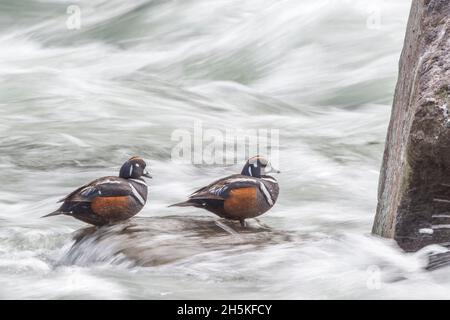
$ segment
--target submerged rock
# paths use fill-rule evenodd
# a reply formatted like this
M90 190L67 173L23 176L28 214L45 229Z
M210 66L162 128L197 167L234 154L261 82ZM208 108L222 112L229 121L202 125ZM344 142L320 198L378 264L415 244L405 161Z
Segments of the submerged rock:
M379 184L377 211L373 227L373 233L390 238L394 238L405 251L414 251L433 243L447 245L450 241L450 124L448 110L450 85L450 0L413 0L400 65L399 75L387 137Z
M237 223L224 220L218 220L214 217L198 216L190 217L169 216L165 217L137 218L130 221L115 225L98 228L90 227L79 230L74 236L75 242L58 264L67 264L86 265L98 262L127 263L139 266L154 266L168 263L211 251L230 250L255 250L270 245L291 241L292 235L288 233L273 230L258 223L254 223L247 228L243 228Z

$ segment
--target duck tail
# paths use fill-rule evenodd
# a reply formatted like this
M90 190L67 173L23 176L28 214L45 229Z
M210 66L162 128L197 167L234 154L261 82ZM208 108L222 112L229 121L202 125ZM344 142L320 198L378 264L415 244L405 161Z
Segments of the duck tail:
M53 212L48 214L41 217L42 218L53 216L59 215L64 213L63 212L58 210L57 210Z
M187 201L181 202L170 205L167 207L183 207L196 206L197 204L189 200Z

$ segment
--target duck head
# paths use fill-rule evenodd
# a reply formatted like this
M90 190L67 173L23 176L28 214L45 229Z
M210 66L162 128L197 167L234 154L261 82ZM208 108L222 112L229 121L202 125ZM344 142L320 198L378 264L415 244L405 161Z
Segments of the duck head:
M255 156L253 157L248 159L242 170L241 174L258 178L265 175L269 173L280 173L280 171L273 168L268 160L261 156Z
M132 157L123 164L120 170L119 176L122 178L128 179L130 178L135 179L139 179L143 177L150 178L152 178L149 173L145 168L146 168L146 164L144 160L140 157Z

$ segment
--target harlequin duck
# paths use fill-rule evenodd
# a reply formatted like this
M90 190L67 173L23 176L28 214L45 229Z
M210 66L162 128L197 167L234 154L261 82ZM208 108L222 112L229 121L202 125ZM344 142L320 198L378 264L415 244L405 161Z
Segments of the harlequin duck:
M279 193L279 187L276 179L266 174L272 172L280 173L271 167L270 162L260 156L256 156L248 159L241 173L229 176L216 181L207 186L200 189L191 194L187 201L171 205L170 207L175 206L183 207L192 206L205 209L223 218L234 220L239 220L242 226L246 226L245 219L257 217L272 208L276 201Z
M77 189L58 202L63 202L60 208L44 217L53 216L63 214L71 216L87 223L99 226L109 224L130 218L138 213L145 205L147 198L147 185L142 177L152 178L146 170L146 163L141 157L132 157L121 166L119 177L113 176L102 177L91 182Z

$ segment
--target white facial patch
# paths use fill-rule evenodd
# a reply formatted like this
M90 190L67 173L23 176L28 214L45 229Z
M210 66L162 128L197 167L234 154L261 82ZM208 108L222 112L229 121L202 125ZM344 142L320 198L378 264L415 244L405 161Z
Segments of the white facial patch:
M135 165L136 167L140 167L140 166L137 162Z

